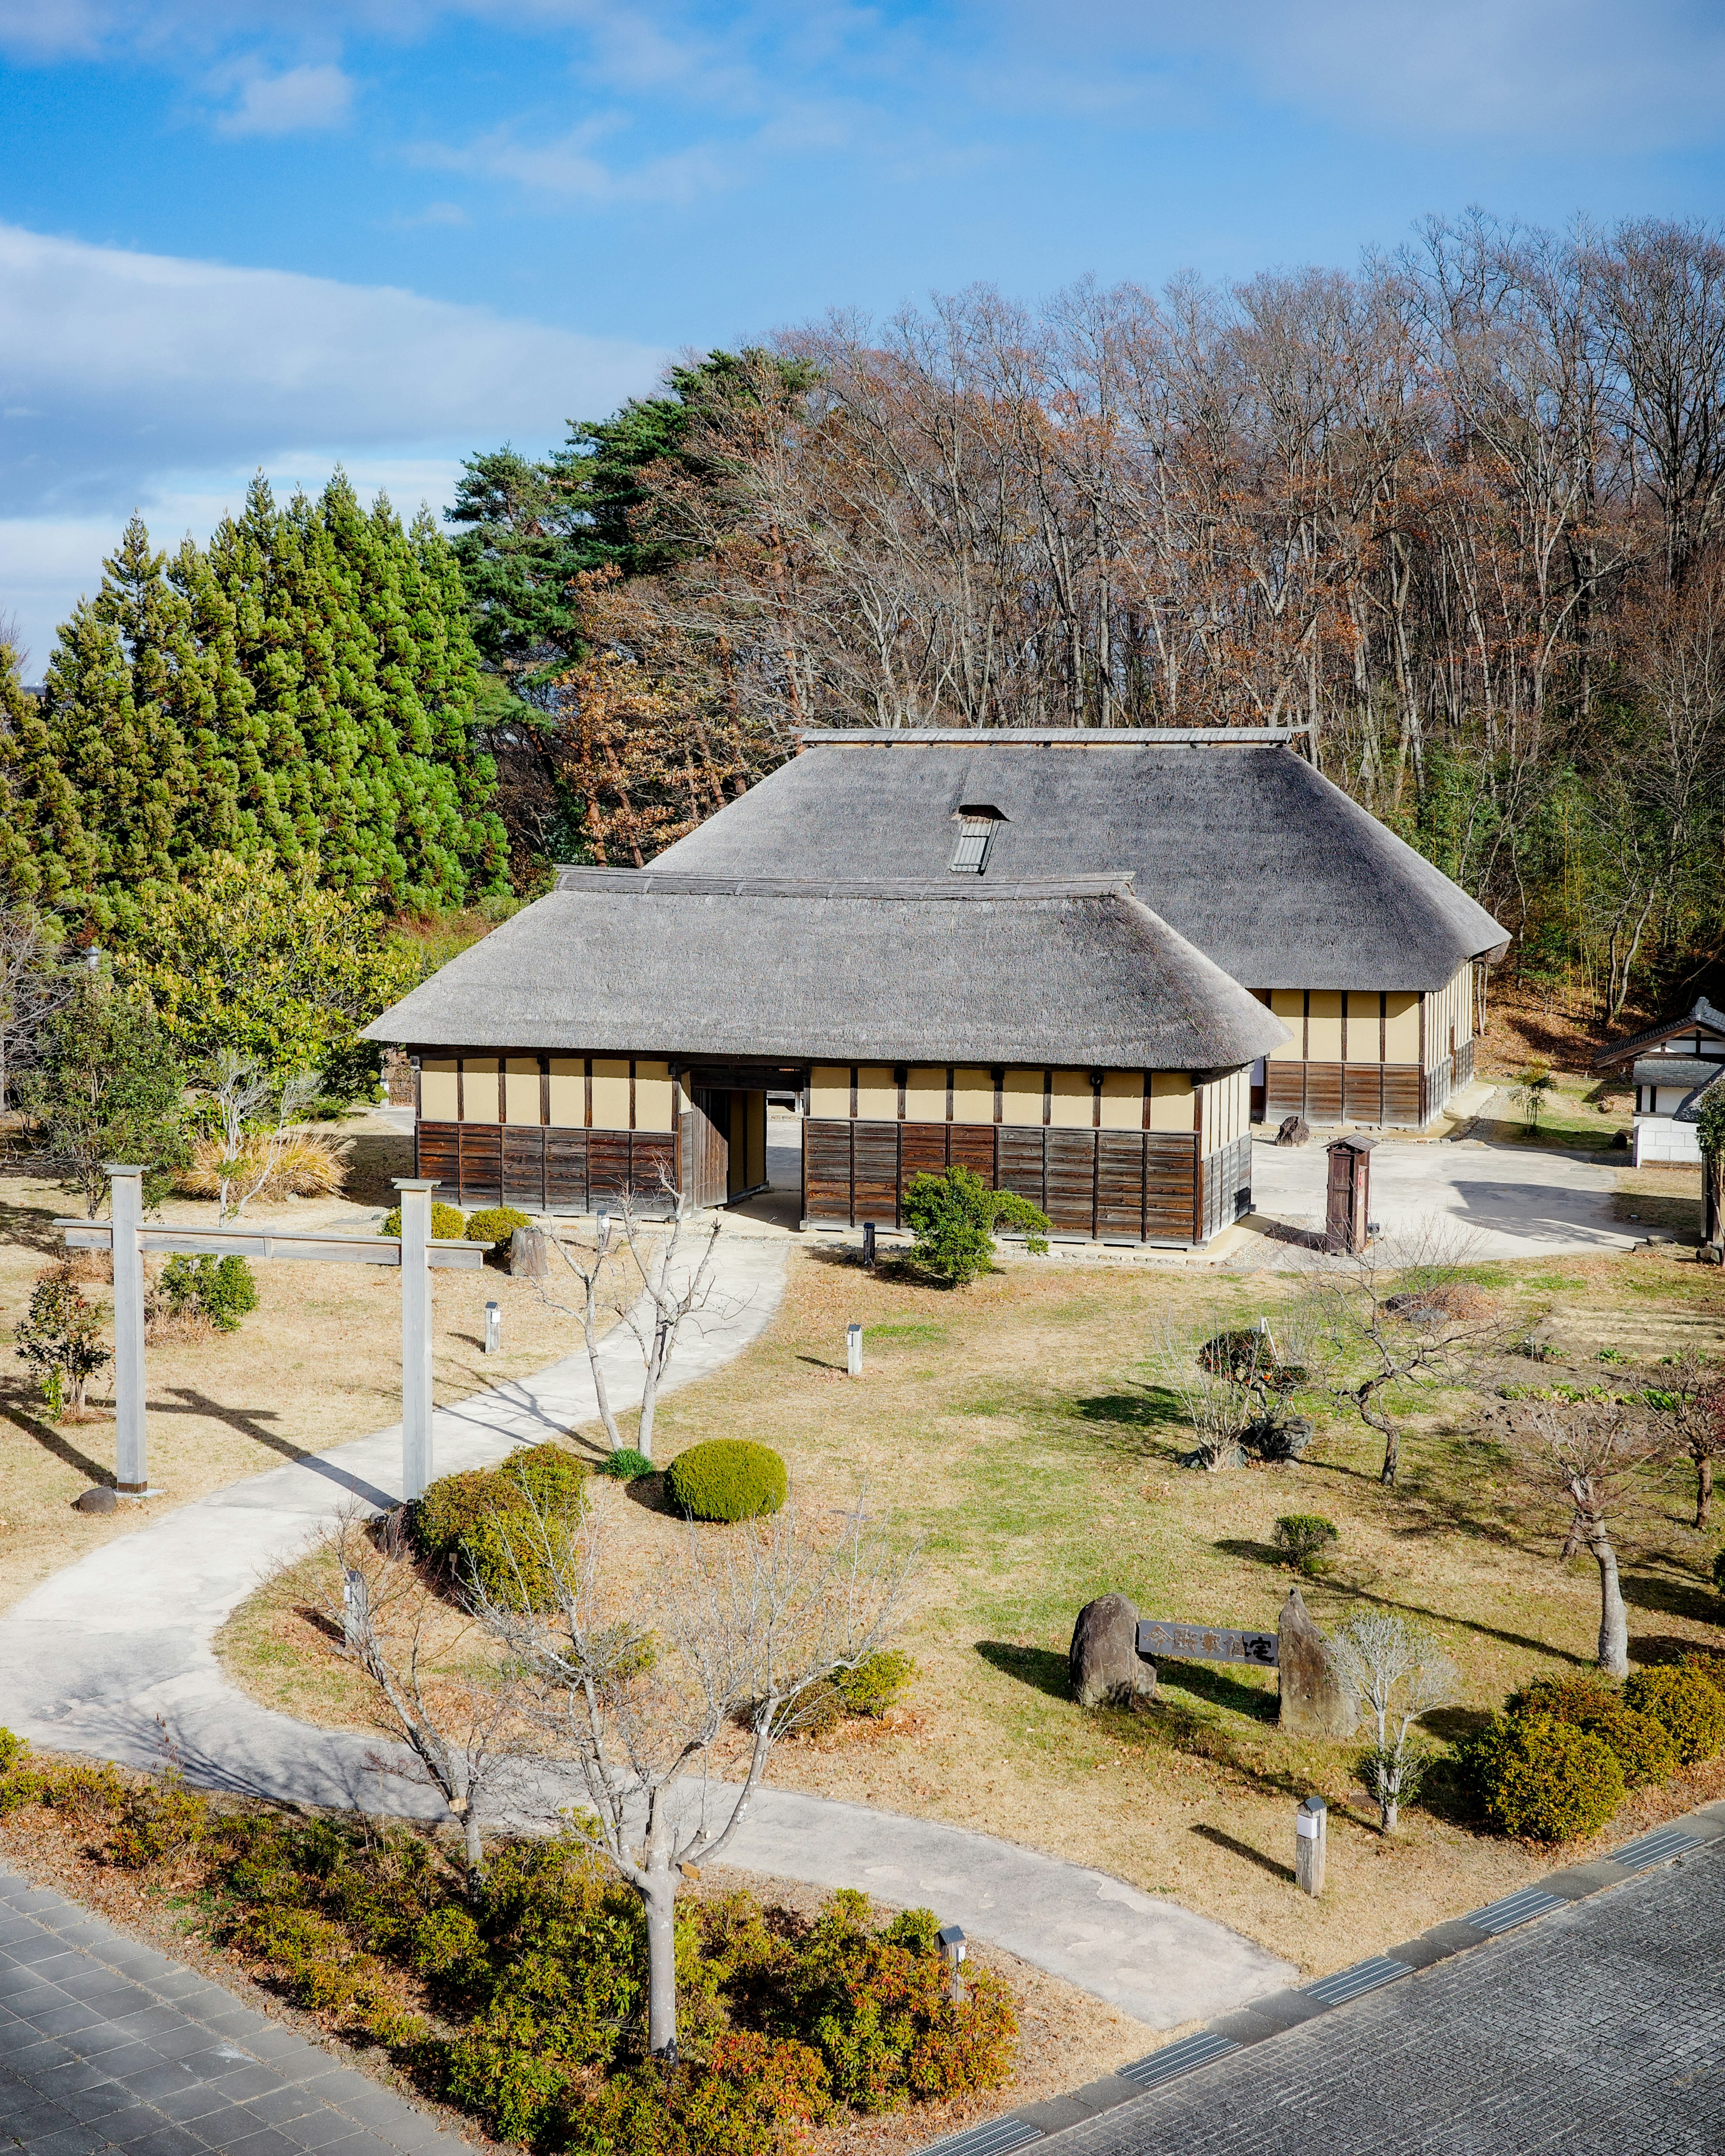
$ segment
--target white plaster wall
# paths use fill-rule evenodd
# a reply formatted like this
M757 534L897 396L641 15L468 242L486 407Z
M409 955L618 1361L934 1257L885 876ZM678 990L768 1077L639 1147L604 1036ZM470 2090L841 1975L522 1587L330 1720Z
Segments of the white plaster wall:
M1677 1122L1669 1116L1640 1115L1635 1119L1634 1164L1699 1163L1701 1158L1697 1126Z

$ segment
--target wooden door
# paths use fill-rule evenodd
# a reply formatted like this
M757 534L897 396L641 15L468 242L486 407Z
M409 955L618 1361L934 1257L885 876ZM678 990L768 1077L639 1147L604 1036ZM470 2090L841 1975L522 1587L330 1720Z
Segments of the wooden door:
M1329 1149L1326 1224L1327 1238L1332 1250L1346 1251L1357 1248L1353 1234L1355 1173L1361 1158L1346 1145L1337 1145Z
M725 1204L728 1194L729 1145L728 1139L732 1107L729 1091L697 1087L682 1119L683 1189L686 1204L694 1209Z

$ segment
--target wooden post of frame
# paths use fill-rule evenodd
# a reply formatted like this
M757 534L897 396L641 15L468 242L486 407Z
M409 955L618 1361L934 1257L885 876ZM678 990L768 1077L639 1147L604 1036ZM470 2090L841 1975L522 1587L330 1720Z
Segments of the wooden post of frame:
M427 1247L430 1238L432 1191L439 1186L435 1181L395 1178L401 1211L403 1497L410 1502L422 1496L433 1475L432 1307Z
M142 1223L141 1165L104 1163L110 1179L116 1350L116 1491L121 1496L138 1500L149 1494L144 1375L144 1280L139 1235Z

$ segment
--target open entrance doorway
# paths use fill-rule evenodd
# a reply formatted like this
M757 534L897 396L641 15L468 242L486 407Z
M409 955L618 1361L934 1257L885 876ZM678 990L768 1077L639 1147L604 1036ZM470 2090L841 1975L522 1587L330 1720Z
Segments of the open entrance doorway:
M691 1088L691 1104L683 1116L682 1183L688 1202L696 1209L735 1204L766 1188L768 1181L767 1140L767 1096L765 1090L696 1085Z

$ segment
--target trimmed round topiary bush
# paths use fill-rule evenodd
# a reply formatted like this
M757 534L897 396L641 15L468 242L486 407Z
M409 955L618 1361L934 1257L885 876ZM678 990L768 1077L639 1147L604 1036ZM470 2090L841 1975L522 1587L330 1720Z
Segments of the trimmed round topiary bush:
M732 1522L777 1512L785 1503L788 1487L787 1468L781 1456L768 1446L744 1440L711 1440L696 1445L677 1456L665 1473L665 1493L673 1508L700 1521Z
M464 1240L466 1233L466 1216L456 1207L434 1201L431 1209L431 1234L434 1240ZM402 1231L402 1213L399 1204L385 1215L378 1231L381 1236L398 1237Z
M1580 1672L1560 1677L1536 1680L1511 1697L1507 1704L1511 1715L1543 1717L1596 1734L1610 1748L1622 1768L1625 1787L1631 1789L1662 1781L1676 1770L1680 1761L1670 1733L1655 1717L1629 1705L1615 1684L1595 1672Z
M515 1229L532 1225L531 1216L513 1207L505 1205L481 1209L466 1219L465 1240L490 1245L495 1252L507 1249Z
M1615 1815L1625 1795L1624 1769L1603 1738L1544 1716L1501 1716L1459 1747L1463 1774L1489 1825L1502 1833L1543 1841L1559 1842L1596 1831Z
M1626 1703L1653 1718L1668 1732L1679 1760L1686 1765L1711 1757L1725 1744L1725 1696L1697 1669L1665 1666L1636 1671L1626 1681L1623 1692Z
M533 1517L536 1509L555 1536L567 1516L578 1507L584 1469L579 1461L556 1445L546 1443L517 1453L495 1469L470 1471L439 1478L408 1510L408 1533L419 1554L444 1566L458 1583L474 1582L497 1600L520 1607L544 1608L552 1597L546 1537Z

